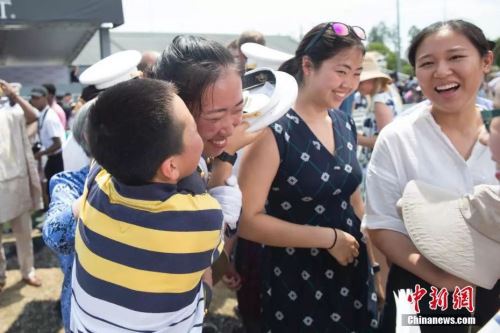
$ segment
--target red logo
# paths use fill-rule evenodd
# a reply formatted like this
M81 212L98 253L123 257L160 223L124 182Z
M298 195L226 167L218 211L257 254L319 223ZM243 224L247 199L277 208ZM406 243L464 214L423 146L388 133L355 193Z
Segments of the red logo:
M465 308L472 314L474 311L474 288L471 286L467 286L462 288L455 287L452 297L453 299L452 310L459 310ZM448 310L448 301L449 293L446 288L439 289L431 285L429 296L431 299L429 302L429 308L432 310L437 310L438 308L442 311ZM419 303L428 292L425 288L421 288L420 284L416 284L415 287L414 292L408 295L407 300L413 305L416 314L420 313L420 308Z
M412 304L414 305L414 309L416 314L420 313L420 309L419 304L420 301L427 292L426 288L421 288L419 284L415 284L415 290L412 294L408 295L408 301Z
M431 310L437 310L438 306L441 310L441 311L445 311L448 307L448 296L449 294L446 288L442 288L442 289L438 291L437 287L431 286L431 291L429 295L431 297L431 301L429 302L429 306Z
M459 287L455 287L453 294L453 308L454 310L458 310L464 308L466 308L470 313L474 312L474 290L472 286L467 286L465 287L460 289Z

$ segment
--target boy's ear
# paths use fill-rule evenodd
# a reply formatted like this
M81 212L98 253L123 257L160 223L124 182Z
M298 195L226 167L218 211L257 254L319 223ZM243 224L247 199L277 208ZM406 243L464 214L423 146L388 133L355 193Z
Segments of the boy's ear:
M170 157L169 157L162 162L159 169L159 176L161 176L164 180L169 181L178 181L180 177L179 167L177 159L175 155Z

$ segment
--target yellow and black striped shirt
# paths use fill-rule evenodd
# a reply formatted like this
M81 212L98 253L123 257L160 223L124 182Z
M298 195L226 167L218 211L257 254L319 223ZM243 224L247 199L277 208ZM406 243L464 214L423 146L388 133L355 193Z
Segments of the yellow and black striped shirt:
M72 284L73 294L72 315L72 330L93 331L112 330L116 328L154 332L167 325L173 325L182 331L184 324L201 324L200 318L196 318L202 298L200 281L203 273L219 256L223 248L222 226L223 216L218 202L205 191L180 191L177 185L155 183L139 186L129 186L119 182L98 165L93 165L88 176L75 239L76 257ZM137 320L128 317L133 315L140 316ZM151 322L156 320L158 325Z

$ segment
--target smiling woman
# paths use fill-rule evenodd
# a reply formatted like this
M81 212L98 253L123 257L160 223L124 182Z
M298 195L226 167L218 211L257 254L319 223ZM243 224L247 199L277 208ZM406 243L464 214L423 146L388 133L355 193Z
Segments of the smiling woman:
M229 51L217 42L194 36L177 36L164 51L154 71L155 78L173 82L179 90L179 95L184 101L195 118L199 131L204 143L204 157L215 157L225 151L231 155L247 143L248 135L244 135L242 131L232 137L233 142L228 140L240 123L242 119L243 100L242 93L242 82L234 60Z
M410 180L418 180L456 193L457 197L472 193L476 184L497 184L494 174L495 166L488 148L479 142L479 133L484 130L479 107L474 103L484 75L489 71L493 57L483 32L476 26L461 19L436 23L422 30L414 39L409 50L409 61L414 66L416 75L423 92L430 102L421 104L408 116L395 121L387 126L378 138L367 172L367 204L365 222L372 239L392 264L388 279L387 291L388 296L400 289L414 289L417 284L429 290L430 286L448 289L452 305L451 296L455 287L463 287L471 284L440 269L422 255L411 240L396 207L406 185ZM482 325L494 314L498 307L499 284L491 291L478 287L475 307L476 324ZM393 297L389 297L383 313L382 332L394 332L396 311ZM471 315L468 311L459 312L451 307L445 312L430 310L428 301L420 302L420 314L441 316L452 315ZM421 332L468 332L468 326L439 327L423 326ZM428 244L434 248L442 244ZM473 255L473 248L466 255Z
M262 253L262 317L260 321L262 331L284 332L313 331L345 332L350 331L369 332L377 326L374 314L369 311L376 307L376 295L370 288L373 284L366 244L360 229L360 212L354 204L361 202L358 189L361 179L361 172L356 159L356 132L354 123L349 116L338 108L344 99L358 87L364 51L361 39L365 37L362 29L336 22L319 24L307 33L299 45L293 58L283 64L280 69L294 75L299 85L297 100L287 114L264 130L263 134L245 153L240 170L239 179L243 194L243 205L240 236L266 245Z

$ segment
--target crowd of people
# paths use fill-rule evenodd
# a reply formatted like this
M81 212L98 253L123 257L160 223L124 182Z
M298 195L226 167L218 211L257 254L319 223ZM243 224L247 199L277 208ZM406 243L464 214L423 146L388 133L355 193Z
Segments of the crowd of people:
M70 112L57 104L54 84L32 88L28 102L14 85L0 80L3 95L0 116L0 131L8 139L1 143L0 186L0 224L11 222L23 280L34 287L43 284L34 271L30 213L41 208L41 178L46 179L47 206L42 236L47 246L57 254L64 276L61 294L61 317L66 332L202 332L214 284L220 282L237 293L239 314L246 332L396 332L399 322L396 296L400 290L410 290L408 301L421 316L473 318L476 324L445 326L421 325L420 332L469 332L483 327L499 310L500 290L498 266L478 254L500 250L500 83L491 89L494 95L480 93L493 65L493 51L480 28L464 20L451 20L426 26L412 41L407 55L416 75L404 84L395 81L380 67L374 54L365 50L366 33L362 27L336 22L320 23L304 35L293 55L276 69L295 78L298 96L283 116L262 129L252 132L244 118L247 103L245 73L253 68L240 46L249 42L265 45L265 37L255 31L246 32L227 46L196 36L177 36L161 53L147 52L140 57L132 52L107 68L96 76L80 75L80 83L88 84ZM418 290L441 290L438 305L422 300ZM473 291L472 306L456 304L460 290ZM417 236L430 224L450 227L432 232L435 238ZM441 244L456 247L456 257L446 256L429 247L443 248ZM5 254L0 251L0 293L5 284ZM438 205L447 214L423 214L421 210ZM460 222L459 243L446 241ZM361 108L364 114L360 127L352 118ZM447 211L450 201L462 200L458 209ZM70 141L79 149L78 164ZM71 127L71 139L66 141L65 129ZM463 262L474 269L458 269Z

